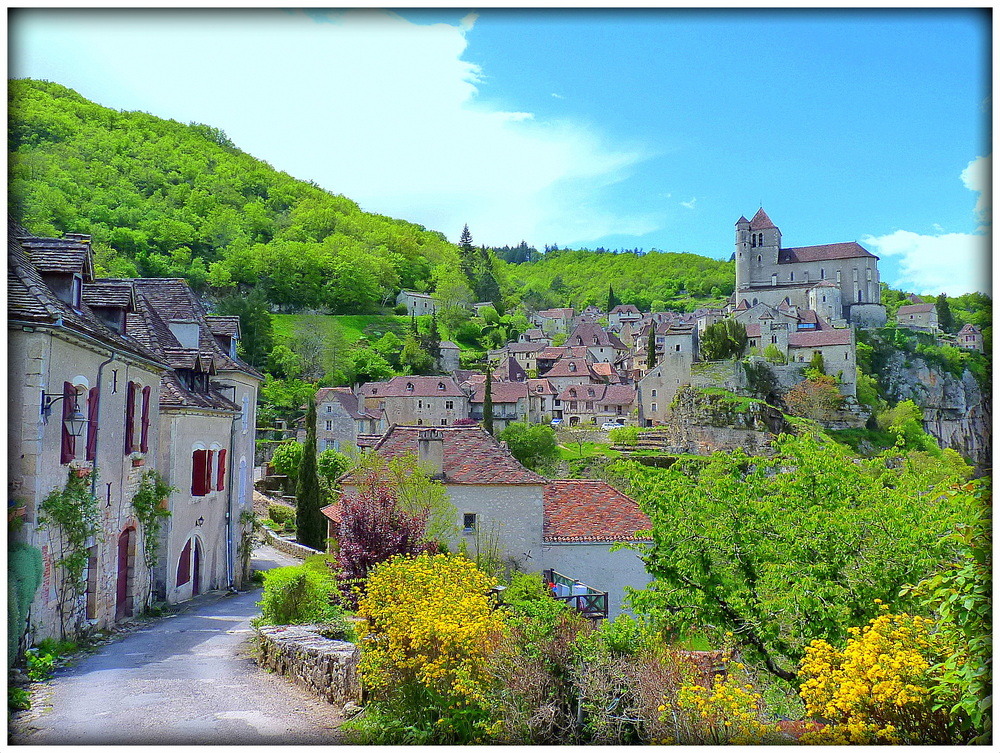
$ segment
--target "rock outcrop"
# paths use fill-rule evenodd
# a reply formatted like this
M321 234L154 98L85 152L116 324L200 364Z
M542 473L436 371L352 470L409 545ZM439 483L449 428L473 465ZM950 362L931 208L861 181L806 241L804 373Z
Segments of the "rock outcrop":
M982 473L991 467L992 445L992 411L989 394L985 393L971 372L967 370L959 378L912 353L894 352L889 355L878 377L887 399L892 403L909 399L923 409L924 430L934 436L942 447L954 449L975 465L978 473Z

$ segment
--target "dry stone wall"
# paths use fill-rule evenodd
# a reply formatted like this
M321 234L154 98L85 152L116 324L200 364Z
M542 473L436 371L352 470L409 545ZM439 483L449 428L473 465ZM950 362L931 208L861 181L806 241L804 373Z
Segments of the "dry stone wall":
M360 652L356 645L347 642L325 638L317 632L321 626L313 625L288 625L284 626L258 626L259 645L258 662L262 668L283 675L302 687L335 705L361 704L361 689L358 671Z

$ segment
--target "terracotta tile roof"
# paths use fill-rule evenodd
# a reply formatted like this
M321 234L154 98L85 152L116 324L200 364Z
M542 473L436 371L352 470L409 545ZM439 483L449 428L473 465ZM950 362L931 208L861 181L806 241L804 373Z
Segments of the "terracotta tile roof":
M753 322L745 324L746 332L748 337L759 337L761 333L761 326L759 322Z
M833 260L864 257L876 257L856 242L841 243L793 248L783 248L779 250L778 260L779 264L803 262L829 261Z
M508 356L493 372L494 378L501 381L522 382L527 378L527 374L513 356Z
M936 305L932 303L928 304L917 304L900 306L897 311L897 315L925 313L929 313L931 311L936 309Z
M528 385L523 382L500 382L494 381L491 386L491 399L494 404L505 403L515 403L519 400L528 397ZM485 396L485 381L475 385L475 390L471 399L471 403L483 403Z
M361 386L361 394L365 397L428 397L435 396L458 397L462 398L466 395L452 376L398 376L383 382L370 382Z
M981 330L975 325L971 324L967 324L962 327L962 329L956 334L961 335L969 335L980 334Z
M640 315L641 313L637 307L631 304L625 305L617 305L608 313L615 314L631 314Z
M588 354L588 349L584 346L546 346L539 351L536 358L542 360L554 360L567 357L586 358Z
M606 542L651 540L651 535L638 533L651 528L651 521L641 510L636 502L603 480L552 480L544 486L544 518L543 541L555 543L562 542Z
M776 227L761 206L750 222L750 229L755 230L770 229Z
M560 358L545 374L546 378L564 377L571 376L591 377L596 381L601 381L601 377L598 373L594 371L589 361L583 358Z
M809 309L800 309L798 312L798 321L801 323L819 324L821 320L817 313L813 310Z
M320 512L323 516L334 523L340 523L341 518L340 513L340 504L339 501L321 508Z
M434 427L433 431L440 432L443 438L443 480L445 484L502 485L543 485L547 480L523 466L493 437L477 425L469 426L450 426ZM408 454L418 455L418 437L421 432L428 431L427 427L393 426L373 448L378 455L388 458L400 457ZM344 484L356 485L356 479L350 473L341 479Z
M571 319L575 314L575 310L572 308L567 308L555 308L537 312L537 315L548 318L559 319L559 318L566 319Z
M334 400L340 403L347 413L356 420L376 418L366 412L360 407L358 397L347 387L333 387L329 388L322 388L317 391L315 399L317 405Z
M565 388L559 395L560 401L573 400L592 401L601 405L629 405L634 402L636 393L632 386L621 384L596 384L594 385L572 385Z
M816 317L820 329L797 332L790 332L788 338L788 348L800 348L842 345L850 345L852 341L852 331L850 327L837 329L833 328L820 317Z
M528 379L526 383L531 394L546 395L555 395L556 393L555 389L547 379L541 378L535 379Z
M739 311L744 310L748 310L750 307L746 299L741 299L739 304L737 305L736 310Z

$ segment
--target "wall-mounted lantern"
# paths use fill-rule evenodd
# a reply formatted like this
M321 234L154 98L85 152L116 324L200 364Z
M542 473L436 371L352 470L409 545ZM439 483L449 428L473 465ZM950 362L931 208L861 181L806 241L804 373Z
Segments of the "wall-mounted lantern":
M82 413L79 408L78 401L74 400L74 405L71 413L63 419L64 426L71 437L81 437L86 429L88 422L87 416ZM65 397L63 393L46 393L43 389L41 401L41 414L44 420L51 414L52 407L56 402Z

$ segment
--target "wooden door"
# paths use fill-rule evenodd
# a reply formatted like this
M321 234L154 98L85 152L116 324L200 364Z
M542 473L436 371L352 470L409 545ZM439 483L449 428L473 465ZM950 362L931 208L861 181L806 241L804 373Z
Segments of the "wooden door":
M132 567L131 543L132 529L130 528L122 532L118 539L116 608L115 619L119 620L132 615L130 579L130 571Z

